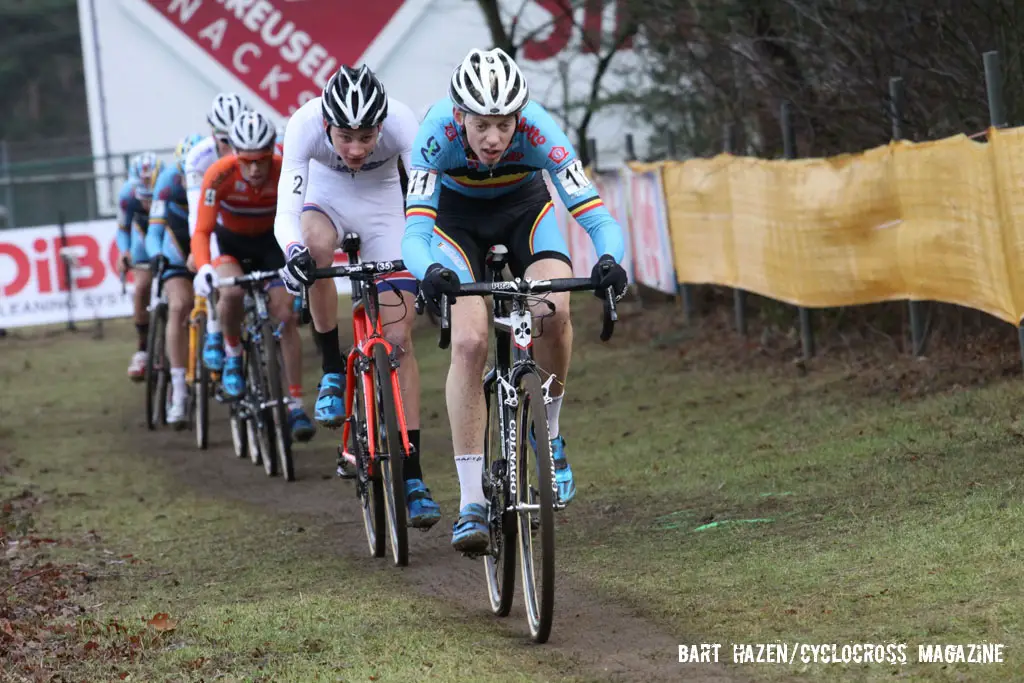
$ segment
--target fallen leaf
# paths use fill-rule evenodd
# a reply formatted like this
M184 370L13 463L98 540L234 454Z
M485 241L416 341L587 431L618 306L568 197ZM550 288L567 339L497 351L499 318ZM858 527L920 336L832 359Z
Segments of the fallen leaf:
M170 619L168 613L157 613L146 623L151 627L160 632L169 631L175 629L177 622L176 620Z
M85 644L84 649L87 651L95 650L99 647L97 643L94 641L90 641Z

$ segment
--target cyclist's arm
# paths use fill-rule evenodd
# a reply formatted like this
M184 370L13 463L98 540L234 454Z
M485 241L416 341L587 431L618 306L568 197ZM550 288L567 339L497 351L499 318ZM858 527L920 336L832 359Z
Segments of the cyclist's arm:
M569 139L549 114L538 106L531 113L536 122L530 121L544 131L545 143L530 148L535 161L549 173L560 197L572 216L589 235L599 257L605 254L612 256L618 263L622 261L625 251L625 242L622 228L606 208L591 180L587 176L583 165Z
M191 248L197 270L203 266L211 263L210 238L216 226L219 198L217 185L222 173L215 163L205 174L199 193L200 197L197 208L196 228L191 240Z
M444 148L431 155L423 155L423 159L416 157L407 168L409 175L406 197L406 227L402 242L402 257L405 267L418 280L422 280L428 267L434 262L431 252L431 245L441 189L441 178L446 169L443 160L446 156ZM428 118L419 128L411 146L412 150L429 149L428 141L432 139L446 141L442 131L434 120Z
M184 168L186 187L186 193L188 205L188 223L190 236L195 233L199 207L202 193L203 173L199 171L198 166L199 162L202 157L201 148L204 143L197 143L187 156Z
M131 181L126 181L119 193L118 201L116 242L119 252L123 254L130 249L130 232L132 225L132 186Z
M153 193L153 199L149 214L149 221L145 241L145 248L149 258L154 259L162 253L162 245L166 224L167 204L171 197L172 183L174 171L167 168L157 179Z
M312 154L307 134L303 131L302 121L293 116L286 126L284 142L284 151L279 182L277 208L274 226L274 234L281 248L287 256L290 247L304 244L301 228L301 216L307 191L309 160Z

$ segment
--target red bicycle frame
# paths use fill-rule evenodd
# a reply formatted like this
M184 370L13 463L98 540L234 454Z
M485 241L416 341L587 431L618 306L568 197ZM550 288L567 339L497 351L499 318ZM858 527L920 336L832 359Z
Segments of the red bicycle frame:
M381 345L390 358L394 348L384 337L379 316L372 327L364 305L361 301L353 310L353 347L348 354L346 365L347 378L345 404L346 415L352 416L352 406L354 399L356 373L355 364L361 357L368 361L367 370L361 373L361 388L363 392L367 428L369 459L368 475L373 476L378 445L376 429L375 376L372 371L374 346ZM394 398L396 413L406 458L411 449L397 369L389 366L388 370ZM352 422L349 418L345 423L342 436L343 457L355 464L355 456L348 451ZM375 286L374 282L366 286Z

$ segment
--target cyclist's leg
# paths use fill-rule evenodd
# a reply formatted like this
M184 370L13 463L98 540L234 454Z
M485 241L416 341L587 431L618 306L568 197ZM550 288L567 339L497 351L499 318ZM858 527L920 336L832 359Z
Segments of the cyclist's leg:
M414 277L406 271L392 275L378 285L380 313L384 336L394 348L400 363L398 371L402 402L412 451L404 464L403 475L406 482L406 494L409 526L428 529L440 519L440 509L425 484L421 465L420 430L420 383L419 370L413 347L412 329L415 318L414 307L418 286ZM366 229L361 232L361 258L368 261L396 260L401 258L401 241L404 230L404 215L399 211L392 211L383 206L371 206L365 214ZM401 208L401 199L396 197L395 207Z
M559 417L572 348L573 333L570 318L570 295L566 292L548 294L544 297L556 306L553 315L546 306L534 303L533 314L545 316L538 326L542 334L534 341L534 357L545 380L553 376L548 385L551 401L546 407L552 456L555 466L555 476L561 502L568 503L575 495L575 482L565 454L565 442L559 431ZM510 248L514 275L525 271L525 276L532 279L572 278L572 268L567 247L557 224L551 202L547 200L539 211L530 213L535 217L529 223L523 222Z
M338 326L338 295L334 280L324 279L314 283L309 292L309 304L314 336L321 353L323 374L315 407L314 416L317 422L326 427L335 428L341 425L345 418L345 363L341 350ZM332 266L342 227L341 217L332 205L329 189L338 184L336 180L322 174L311 174L309 189L300 222L304 242L318 267Z
M217 306L217 314L223 336L224 352L223 370L221 382L224 393L229 398L239 398L244 394L245 386L242 365L241 326L243 314L243 303L244 291L239 287L219 288ZM231 250L230 241L221 236L220 240L221 256L213 262L219 279L236 277L243 274L243 269L238 260Z
M273 281L268 288L270 316L283 324L280 341L289 403L289 424L293 439L302 442L308 441L315 435L315 428L302 406L302 358L301 339L298 328L298 315L294 307L294 297L289 294L280 281ZM261 250L264 254L258 265L260 270L278 270L284 266L285 261L284 256L272 233L268 233L268 238Z
M187 331L188 317L192 307L193 297L191 274L185 267L189 245L187 224L177 227L169 224L164 233L162 252L168 263L168 268L164 275L164 285L168 300L168 317L166 331L166 347L170 364L171 386L171 406L168 412L168 424L184 424L186 417L187 388L186 381L186 368L188 353L188 338Z
M133 299L134 319L137 335L137 348L132 357L127 371L130 378L136 381L141 381L144 376L147 357L147 350L149 323L149 316L148 307L150 299L150 288L152 281L152 274L149 268L148 255L145 248L145 234L137 224L133 224L131 231L130 253L132 266L134 271L135 290Z
M452 547L464 552L479 552L485 550L489 541L485 498L482 486L483 464L483 443L486 418L486 408L481 380L487 359L489 344L488 310L486 300L479 297L463 297L456 300L451 309L451 362L446 384L446 399L461 493L459 518L453 529ZM432 242L432 259L457 273L461 282L474 282L484 271L483 249L472 237L451 224L441 227L445 216L440 216Z
M224 362L224 346L220 320L213 308L213 298L206 298L206 332L204 346L201 352L202 364L211 371L219 372L223 370ZM213 264L218 263L221 254L218 237L216 231L210 237L210 257ZM191 264L189 270L195 273L195 267L192 253L186 263Z

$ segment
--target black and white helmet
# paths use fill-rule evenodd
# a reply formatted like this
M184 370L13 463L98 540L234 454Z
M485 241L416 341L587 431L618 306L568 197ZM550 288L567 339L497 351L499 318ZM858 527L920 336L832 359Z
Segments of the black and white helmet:
M325 86L322 95L322 108L323 116L328 125L342 128L355 129L370 128L381 124L387 116L388 108L388 99L383 84L365 64L357 69L342 65Z
M232 128L232 124L239 115L249 109L237 94L231 93L220 93L214 99L210 112L207 117L208 123L217 133L228 133Z
M449 88L449 96L457 107L465 112L481 115L496 115L500 116L519 114L529 101L529 92L525 77L512 58L499 47L488 51L472 49L452 75Z
M233 149L237 152L250 152L272 151L276 140L275 128L269 120L257 111L247 111L238 116L234 121L230 133L230 142Z

